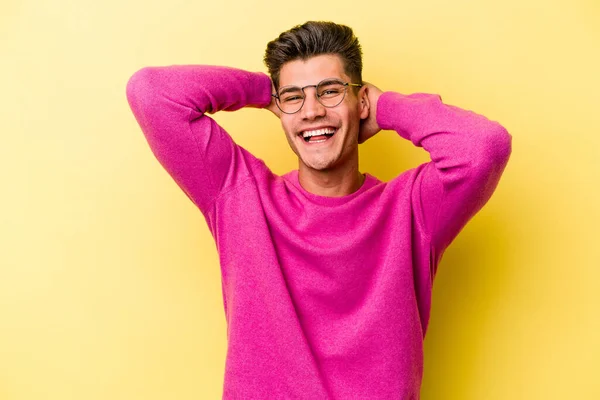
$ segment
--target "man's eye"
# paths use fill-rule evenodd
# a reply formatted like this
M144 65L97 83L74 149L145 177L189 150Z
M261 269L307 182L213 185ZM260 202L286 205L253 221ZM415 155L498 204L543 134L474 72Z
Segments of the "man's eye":
M301 101L303 97L296 95L293 96L285 96L283 99L284 102L290 102Z
M326 89L321 92L320 96L333 96L337 95L341 93L341 90L336 88L329 88L331 89Z

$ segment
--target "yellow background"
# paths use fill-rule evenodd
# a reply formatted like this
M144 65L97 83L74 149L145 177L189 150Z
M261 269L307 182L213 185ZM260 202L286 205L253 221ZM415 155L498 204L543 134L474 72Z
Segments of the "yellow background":
M385 90L439 93L446 103L470 109L502 123L513 136L513 154L495 195L447 250L435 282L431 324L425 342L424 399L600 399L600 264L598 257L600 154L600 5L597 0L416 1L350 2L334 1L258 2L26 0L3 2L0 18L0 177L2 181L0 251L0 400L216 399L221 397L226 345L226 331L216 250L204 219L154 159L127 105L124 88L129 77L142 66L198 63L228 65L261 72L265 45L282 31L310 19L333 20L353 26L364 48L364 78ZM297 166L277 120L265 110L249 109L216 116L239 142L281 174ZM361 146L361 169L386 180L429 159L425 151L387 131Z

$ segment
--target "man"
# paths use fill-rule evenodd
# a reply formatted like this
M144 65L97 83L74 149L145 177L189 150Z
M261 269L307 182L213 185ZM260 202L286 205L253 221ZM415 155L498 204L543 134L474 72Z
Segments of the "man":
M265 59L271 76L225 67L186 65L143 68L131 77L126 88L129 104L157 159L202 212L215 239L220 258L228 339L223 399L419 399L423 367L423 340L428 324L433 279L443 253L462 228L492 196L511 153L511 137L501 125L475 113L444 104L436 94L383 92L362 80L361 48L350 27L326 22L309 22L285 32L268 44ZM279 176L237 143L207 113L244 107L264 107L279 117L290 146L298 157L298 170ZM432 160L405 172L386 184L358 169L358 145L383 129L389 129L429 152ZM246 134L256 134L259 128L249 128Z

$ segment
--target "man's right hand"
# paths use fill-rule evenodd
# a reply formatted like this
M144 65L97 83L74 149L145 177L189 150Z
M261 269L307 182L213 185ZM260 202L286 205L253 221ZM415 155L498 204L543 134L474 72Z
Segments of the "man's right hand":
M276 98L272 96L271 97L271 103L265 108L267 109L273 113L278 118L282 117L281 116L281 111L277 105L276 102ZM272 93L273 95L276 91L274 86L272 82L271 94Z

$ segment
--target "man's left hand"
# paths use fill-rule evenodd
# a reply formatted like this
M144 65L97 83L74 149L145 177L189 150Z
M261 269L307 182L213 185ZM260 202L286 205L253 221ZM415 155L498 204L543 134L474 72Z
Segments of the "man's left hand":
M361 121L359 132L358 143L362 143L377 134L381 129L378 124L376 119L377 109L377 102L380 96L383 92L375 86L365 81L363 86L367 86L365 92L367 99L369 109L369 113L367 117Z

